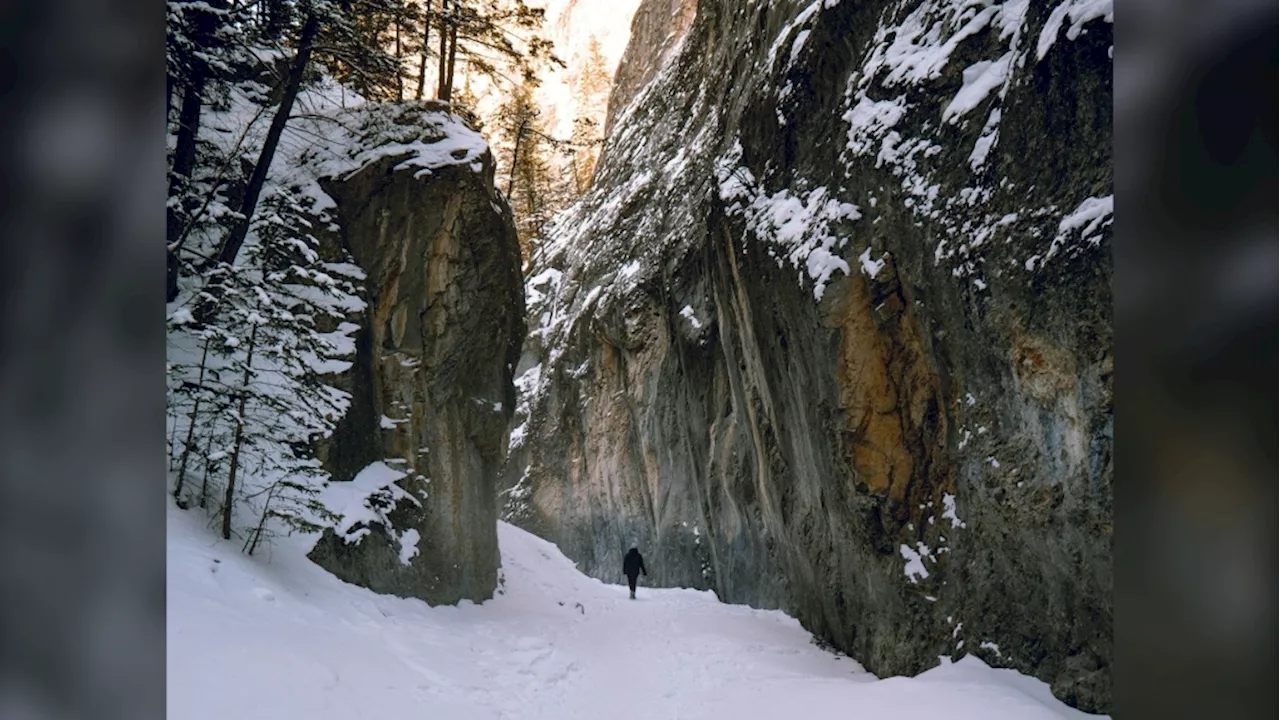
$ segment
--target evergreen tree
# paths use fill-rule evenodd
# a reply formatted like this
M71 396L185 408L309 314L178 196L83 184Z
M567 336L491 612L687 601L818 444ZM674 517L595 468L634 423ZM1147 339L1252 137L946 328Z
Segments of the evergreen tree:
M608 65L598 39L595 35L591 35L577 75L576 90L578 94L578 103L580 111L584 110L593 116L603 111L612 83L612 79L607 69Z
M436 18L438 49L437 99L451 101L459 62L465 61L470 70L487 77L496 84L515 85L523 81L534 81L539 70L552 65L564 65L553 53L553 43L539 34L546 18L544 8L529 7L524 0L440 0L441 6Z
M246 181L236 210L230 217L229 229L211 262L233 266L246 239L275 154L299 93L308 77L313 54L333 72L344 72L355 78L362 87L375 88L380 77L384 83L398 71L398 62L381 47L378 33L354 20L348 11L358 8L372 8L377 14L399 0L312 0L298 0L284 5L286 17L296 20L297 31L293 55L287 63L287 71L279 90L279 99L260 150ZM196 312L196 321L201 324L209 322L220 294L226 290L221 283L225 276L215 276Z
M574 128L570 141L573 146L572 159L572 175L574 190L577 194L584 193L589 187L603 138L600 131L607 111L607 103L612 81L598 40L594 35L589 38L587 49L579 64L573 79L572 86L577 113L574 122Z
M329 16L328 37L317 43L316 58L335 79L372 101L403 100L406 83L412 80L410 60L421 44L423 10L419 5L402 0L345 0L342 12Z
M180 506L188 507L191 500L187 472L199 465L189 459L203 453L206 461L197 503L203 506L211 495L222 500L217 508L222 536L231 539L238 515L257 518L244 546L251 552L278 528L314 531L332 517L317 499L326 477L311 449L315 441L331 432L347 406L348 396L325 383L324 373L342 367L333 363L354 350L347 333L357 326L342 323L350 309L358 306L360 272L351 264L323 262L314 236L296 232L308 226L310 199L296 193L269 195L240 264L219 264L213 270L223 288L213 322L195 326L191 313L180 310L171 316L170 341L187 349L174 356L194 358L192 345L200 344L199 363L170 362L170 422L181 425L177 434L185 438L172 449L181 456L173 493Z
M462 85L454 90L450 103L452 111L464 119L469 127L479 132L484 132L487 127L484 118L480 116L478 110L480 103L480 99L472 89L472 74L465 72L465 62L459 65L460 75L463 79Z
M506 193L516 214L523 261L528 261L534 248L543 240L546 227L554 215L571 201L573 193L565 191L568 186L558 180L553 161L572 152L571 145L548 134L542 111L534 98L535 82L526 82L515 88L496 114L495 129L501 146L498 151L506 171Z
M556 61L538 34L543 13L519 0L263 0L249 4L221 0L168 0L167 78L170 161L167 244L170 270L168 432L172 475L169 490L181 508L196 506L214 514L223 537L241 536L249 554L277 532L317 529L331 518L317 497L327 478L315 455L315 442L331 433L348 400L327 378L354 349L346 316L360 307L362 272L319 241L312 197L282 178L276 158L302 128L297 118L312 115L308 91L336 79L370 101L398 101L426 82L429 57L434 51L440 82L436 90L465 116L476 102L469 90L471 78L488 76L513 88L512 160L508 186L519 209L526 252L551 213L561 205L547 160L563 146L546 133L530 95L538 68Z
M426 0L421 19L421 33L418 37L417 50L419 57L419 63L415 99L422 100L426 89L427 67L430 51L430 32L433 21L433 0Z
M169 157L168 200L166 212L167 278L166 296L170 302L176 296L178 276L181 270L178 252L199 209L211 191L193 179L200 166L200 119L208 97L216 94L219 86L250 73L257 60L235 39L253 20L244 7L233 7L225 0L167 0L166 7L168 30L166 38L166 122L175 139ZM173 108L176 94L178 112L174 117Z
M341 319L358 300L359 270L352 265L322 262L317 239L306 230L314 222L309 195L267 183L270 167L303 88L317 78L313 59L319 51L334 62L339 48L348 65L368 61L362 74L370 78L386 65L382 49L360 47L370 37L341 15L343 5L325 0L275 1L232 9L201 3L169 2L169 90L183 96L176 123L170 115L172 144L169 206L170 300L179 275L204 288L171 316L168 402L175 501L181 506L214 507L225 538L254 518L245 547L250 553L279 529L315 529L328 518L317 497L325 476L311 449L315 440L329 432L345 409L346 397L323 380L329 363L352 350ZM204 113L246 103L257 109L232 143L202 138L200 120ZM265 138L251 130L270 117Z
M570 165L570 180L574 195L580 195L586 192L590 185L598 157L601 140L598 123L589 117L579 116L574 121L574 130L570 140L571 149L569 153Z

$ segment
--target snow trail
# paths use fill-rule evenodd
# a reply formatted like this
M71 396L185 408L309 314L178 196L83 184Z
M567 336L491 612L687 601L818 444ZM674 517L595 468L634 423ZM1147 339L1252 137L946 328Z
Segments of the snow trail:
M282 539L266 557L249 558L205 528L196 513L168 509L168 718L183 719L292 720L430 718L469 719L698 718L861 717L890 713L896 718L1024 718L1091 718L1056 701L1043 683L1008 670L993 670L971 656L911 678L876 679L852 660L819 650L795 620L782 613L722 604L709 592L639 587L637 601L628 600L626 585L609 585L584 576L551 544L510 525L498 525L505 583L501 593L482 605L431 608L419 601L379 595L341 582L305 559L307 538Z

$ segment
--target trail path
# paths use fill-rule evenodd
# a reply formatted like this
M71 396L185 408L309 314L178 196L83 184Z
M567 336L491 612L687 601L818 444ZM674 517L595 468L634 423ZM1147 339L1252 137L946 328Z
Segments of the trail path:
M639 589L637 601L628 600L626 585L608 585L582 575L553 545L506 524L498 527L505 577L503 593L483 605L431 608L418 601L382 596L340 582L306 560L304 544L282 541L269 558L246 558L203 528L194 514L171 509L168 521L168 717L172 720L333 720L418 718L507 720L640 719L864 718L868 717L1026 720L1091 717L1055 701L1044 684L1008 670L991 669L972 656L913 677L878 680L852 660L819 650L795 620L779 612L722 604L708 591Z

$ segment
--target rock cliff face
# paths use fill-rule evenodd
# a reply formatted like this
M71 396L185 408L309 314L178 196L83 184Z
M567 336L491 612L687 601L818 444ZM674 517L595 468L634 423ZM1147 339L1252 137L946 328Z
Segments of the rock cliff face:
M366 273L367 306L356 339L356 356L346 378L352 404L322 452L333 478L346 481L377 462L401 476L377 504L377 519L322 536L310 557L342 579L382 592L421 598L433 604L491 598L498 572L496 480L504 460L507 428L515 403L512 375L522 342L524 309L515 226L509 208L494 188L492 156L480 137L428 103L426 112L410 109L374 134L395 141L355 172L322 180L324 191L335 200L338 238Z
M714 589L723 600L785 609L821 638L883 675L917 672L966 652L1043 678L1063 700L1089 711L1109 710L1111 645L1111 3L962 0L729 2L703 0L669 51L635 37L618 75L645 79L639 90L622 83L614 99L613 125L591 195L567 214L526 282L532 331L516 382L521 394L503 495L508 518L554 541L589 574L616 582L625 550L634 542L644 550L652 583ZM668 0L646 0L636 15L636 28L673 6Z
M628 105L672 55L687 32L696 12L697 0L647 0L638 6L632 18L630 40L615 73L606 119L605 135L612 133L617 113Z

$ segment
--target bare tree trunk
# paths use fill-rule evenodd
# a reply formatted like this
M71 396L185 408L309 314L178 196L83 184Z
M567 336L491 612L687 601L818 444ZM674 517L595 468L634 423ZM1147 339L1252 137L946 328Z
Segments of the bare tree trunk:
M456 63L458 25L456 17L455 21L450 30L450 46L448 60L448 69L446 87L446 100L451 100L454 83L454 74Z
M172 74L167 72L166 77L165 115L166 133L172 114L172 97L176 86L176 82Z
M440 38L439 42L437 92L437 99L448 101L448 89L446 83L447 72L446 61L448 54L448 35L446 31L447 25L450 21L448 13L450 5L450 0L442 0L441 9Z
M182 100L180 106L172 170L169 186L169 192L171 196L177 191L177 185L183 180L190 177L195 165L197 142L202 104L202 94L205 83L205 75L199 71L183 85ZM167 232L167 239L171 244L181 228L170 223Z
M177 245L184 226L183 217L189 211L187 194L183 187L191 177L192 170L196 168L196 141L200 133L201 94L205 86L205 73L197 73L195 77L189 78L182 88L182 103L178 110L178 136L174 143L173 158L173 168L169 174L169 197L180 196L182 200L179 205L165 205L165 302L173 302L178 295L178 278L179 270Z
M227 265L233 264L247 236L251 221L272 161L300 88L311 53L318 26L317 16L310 12L305 19L300 35L298 50L289 72L281 102L269 128L259 157L247 184L239 212L241 216L236 222L219 252L216 260ZM194 317L198 323L204 324L212 317L221 289L216 285L207 289L210 298L198 307Z
M524 118L519 126L516 134L511 163L509 170L509 175L507 193L508 201L512 197L514 181L521 143L527 125L528 119Z
M184 199L180 206L171 206L166 209L166 242L168 249L166 256L166 303L177 297L180 266L177 254L185 224L183 216L194 210L191 198L181 191L195 169L203 93L212 72L206 62L196 52L184 58L189 71L184 77L171 77L171 92L180 90L181 96L173 162L168 188L169 199L179 195ZM191 41L197 50L209 47L221 22L217 15L206 10L222 10L230 6L227 0L208 0L207 7L192 18ZM166 104L167 113L172 100L167 97Z
M181 98L173 168L174 175L183 178L189 177L194 166L203 92L209 77L210 69L198 53L211 43L219 24L217 16L210 12L200 12L191 18L190 39L195 48L195 52L182 52L189 71L181 78L167 74L167 89L171 92L181 86ZM227 0L209 0L209 4L214 10L227 8ZM171 100L167 99L165 108L168 112ZM171 183L170 192L174 189Z
M228 264L233 263L247 235L248 229L269 169L282 134L301 86L302 80L311 54L314 38L318 28L318 20L314 14L308 14L300 35L298 52L291 67L281 102L269 128L258 160L247 184L240 210L241 217L218 255L218 260Z
M418 80L415 97L419 101L423 99L425 87L425 80L430 36L432 0L427 0L424 15L423 35L421 56L418 76Z
M264 529L266 520L269 516L270 505L276 489L278 485L273 483L268 490L262 513L260 516L259 522L252 534L246 541L247 554L252 556L255 551Z
M174 414L175 421L169 431L169 433L167 445L169 449L168 454L168 470L173 471L176 458L175 444L175 438L177 431L177 424L176 419L177 415L176 410Z
M277 40L281 37L285 23L285 10L283 0L267 0L267 5L264 29L264 37L269 40Z
M397 17L395 21L394 50L397 61L396 76L397 101L404 101L403 73L403 55L401 37L401 26L400 19Z
M526 209L531 219L535 219L538 208L537 186L535 173L531 167L525 167L523 173L526 184Z
M194 400L181 459L173 493L175 500L180 500L180 496L185 480L186 470L191 450L191 446L200 407L201 396L198 391ZM202 354L197 384L202 388L205 372L210 339L206 338Z
M249 384L252 377L251 368L256 338L257 324L253 324L246 354L244 377L238 407L232 453L230 461L229 474L226 488L221 531L224 539L229 540L231 536L231 524L234 502L234 496L239 457L242 445L245 422L244 415L246 408L249 391Z
M212 453L212 449L215 433L210 431L205 453L206 462L202 479L200 493L198 499L198 506L203 509L207 507L208 489L208 479L216 462L208 459Z

